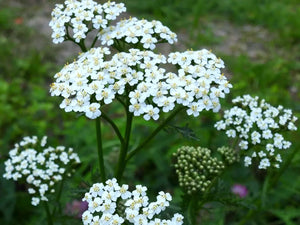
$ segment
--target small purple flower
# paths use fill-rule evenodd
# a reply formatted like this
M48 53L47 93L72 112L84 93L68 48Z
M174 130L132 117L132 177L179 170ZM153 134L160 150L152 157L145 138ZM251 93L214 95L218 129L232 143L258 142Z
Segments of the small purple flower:
M65 210L65 214L80 219L84 211L86 211L88 208L88 203L86 201L74 200L73 201L66 204Z
M245 198L248 194L248 190L246 186L239 184L234 184L231 189L232 193L233 193L241 198Z

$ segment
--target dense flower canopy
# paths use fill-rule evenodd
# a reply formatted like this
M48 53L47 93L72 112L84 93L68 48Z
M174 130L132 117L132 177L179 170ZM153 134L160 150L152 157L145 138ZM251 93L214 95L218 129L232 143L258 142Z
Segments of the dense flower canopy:
M105 56L110 54L109 48L94 48L87 52L80 55L77 61L67 65L58 73L55 75L56 81L52 84L50 89L51 95L65 97L60 106L67 112L83 112L88 118L95 119L101 115L101 105L110 104L114 99L129 98L129 111L136 116L142 115L145 120L153 119L158 120L160 111L168 112L174 109L176 104L186 106L188 115L198 116L202 110L212 110L216 113L220 108L219 98L224 98L232 86L221 72L224 65L223 61L207 50L179 52L172 53L167 57L160 54L156 54L151 51L143 51L136 49L130 49L129 52L123 52L113 55L110 60L105 61ZM178 69L177 73L169 72L160 65L168 64L176 65Z
M250 94L235 98L232 102L236 105L234 107L224 112L224 120L219 121L214 125L219 130L225 130L228 137L240 139L239 146L244 151L240 153L247 155L244 159L245 165L246 166L252 165L252 158L258 158L259 162L258 169L265 169L271 166L278 168L281 161L282 161L280 151L288 148L291 146L291 142L285 140L281 133L286 130L293 131L297 130L295 123L298 117L295 117L290 109L285 109L281 106L276 107L272 106L263 99L261 100L257 97L251 97ZM255 148L251 147L258 146Z
M43 137L40 142L36 136L32 137L24 137L22 141L14 146L16 147L9 152L9 159L5 163L5 172L3 177L7 179L12 179L16 181L20 180L25 181L28 185L28 192L33 196L31 201L32 205L38 205L40 201L48 201L47 194L55 191L54 186L57 182L62 180L64 176L69 174L68 168L73 164L81 163L77 154L73 152L72 148L67 149L63 146L51 147L46 147L47 137Z
M232 86L220 70L224 68L224 62L208 50L178 52L174 52L166 56L152 52L158 43L167 43L172 44L177 41L177 35L159 21L148 21L144 19L140 20L136 18L123 19L111 26L110 21L115 20L120 13L127 11L123 3L107 2L102 5L90 0L68 0L63 4L58 4L52 13L52 18L50 25L53 30L53 42L58 43L68 40L74 41L85 51L84 41L88 32L96 30L97 34L90 49L81 54L77 60L65 66L60 72L55 75L56 81L52 83L50 91L52 96L61 96L65 98L59 106L67 112L73 111L83 113L91 120L101 116L101 107L116 99L122 102L134 116L143 116L144 120L158 119L161 111L166 112L172 111L177 105L185 106L188 115L198 116L202 110L212 110L216 113L220 108L219 98L224 98ZM102 45L112 46L114 51L106 47L94 47L97 40ZM172 64L174 68L169 71L165 68L170 68ZM115 50L120 51L115 54Z
M179 225L183 224L183 216L177 213L173 215L172 220L154 218L167 208L170 204L169 203L172 199L171 194L160 191L155 202L149 202L148 196L146 195L147 187L140 185L136 185L135 190L129 192L129 186L125 184L120 186L115 178L108 180L104 183L95 183L86 194L82 201L88 201L88 209L82 214L82 220L84 225L109 224L117 225L127 223L138 225L140 224L147 225L163 224L168 225ZM119 206L123 204L123 208Z

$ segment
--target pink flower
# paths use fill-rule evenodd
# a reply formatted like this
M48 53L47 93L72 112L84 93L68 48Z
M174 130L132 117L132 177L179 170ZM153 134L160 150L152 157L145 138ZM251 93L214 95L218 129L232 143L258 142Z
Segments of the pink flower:
M74 200L73 201L66 204L65 211L64 211L66 215L72 216L76 218L80 219L84 211L86 211L88 207L88 203L86 201Z
M239 184L234 184L231 189L232 193L233 193L240 197L241 198L243 198L247 196L248 194L248 190L246 186Z

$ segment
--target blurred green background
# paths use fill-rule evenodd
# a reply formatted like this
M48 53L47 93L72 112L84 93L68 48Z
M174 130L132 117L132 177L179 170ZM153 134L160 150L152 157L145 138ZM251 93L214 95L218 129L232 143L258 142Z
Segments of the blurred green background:
M179 35L179 43L173 47L163 46L156 50L166 53L172 50L200 49L207 48L224 60L226 67L225 73L233 85L231 92L222 103L223 109L230 108L232 98L245 94L257 95L265 99L275 106L280 104L293 110L296 115L300 117L300 4L298 0L209 0L129 0L125 1L128 11L126 16L135 16L141 18L160 20ZM8 152L23 136L34 135L41 136L48 135L50 146L59 145L72 146L79 154L83 163L78 169L73 180L65 185L64 203L82 198L82 191L97 180L96 140L93 122L73 113L66 113L59 108L60 99L49 95L49 85L53 80L53 75L60 70L66 61L72 61L80 50L66 44L56 46L52 43L48 26L51 11L55 4L63 1L31 0L0 0L0 170L2 175L4 168L3 163L6 159ZM255 212L246 218L246 224L300 224L300 175L299 131L286 136L294 143L286 153L284 159L290 158L293 151L293 158L287 168L281 173L277 183L267 195L263 205L256 205L256 201L262 190L262 182L257 171L250 171L238 165L232 167L224 177L222 192L217 195L223 204L212 202L200 216L201 224L237 224L244 219L250 208ZM183 113L174 119L168 128L163 132L145 149L144 154L138 154L128 166L125 182L132 184L139 183L147 185L154 195L161 190L169 191L175 196L174 202L179 203L181 199L174 172L171 166L172 154L180 145L199 145L215 149L219 146L228 144L228 139L212 127L214 123L222 115L205 112L198 118L189 118ZM0 224L25 224L32 225L45 223L41 209L31 206L24 186L1 178L0 183L1 200L0 205ZM107 169L112 172L110 165L117 161L118 143L108 125L104 128ZM134 134L131 142L135 144L154 128L155 124L135 118ZM230 195L230 187L236 183L241 183L249 189L249 196L243 200L238 199L233 203L226 200ZM118 105L111 105L110 114L122 128L124 121L123 114ZM62 214L62 218L56 224L82 224L79 220L69 218Z

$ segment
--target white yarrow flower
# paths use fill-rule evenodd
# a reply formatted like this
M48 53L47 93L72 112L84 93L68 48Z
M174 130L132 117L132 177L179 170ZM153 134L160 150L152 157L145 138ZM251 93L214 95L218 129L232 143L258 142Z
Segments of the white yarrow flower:
M88 208L82 215L82 221L84 225L95 225L99 220L99 224L111 224L116 225L125 223L128 224L156 224L159 219L153 217L166 209L169 205L169 203L172 199L171 194L160 191L157 197L157 201L149 203L147 195L146 196L147 187L140 185L136 185L135 189L132 192L128 191L128 185L124 184L120 186L119 185L114 177L113 179L108 180L104 183L99 183L95 184L91 187L89 192L85 194L83 201L88 201ZM181 214L175 213L171 220L162 220L170 224L179 225L183 224L183 217ZM125 208L123 213L124 217L118 214L116 210L118 204L122 204ZM98 192L103 189L105 193ZM111 196L118 196L115 198Z
M109 104L118 99L128 99L130 103L127 109L135 116L143 116L145 120L158 120L161 112L169 112L175 109L178 105L186 108L188 115L198 116L204 110L211 110L216 113L220 108L219 98L224 98L225 92L222 87L223 81L227 79L219 72L215 71L211 72L206 68L213 65L211 61L209 65L202 62L202 60L213 59L217 57L207 50L195 51L187 51L182 53L176 52L175 56L183 59L178 61L173 59L174 54L171 54L167 57L153 53L152 51L142 51L138 49L130 49L129 52L121 52L116 54L109 60L105 62L105 56L110 54L109 48L93 48L87 52L81 54L76 61L67 65L59 72L55 75L56 81L52 84L50 89L51 95L65 97L60 106L67 112L75 112L84 113L88 118L93 119L101 116L101 110L103 105ZM177 74L168 72L163 68L159 67L165 63L170 62L179 68ZM198 70L193 69L197 63ZM135 70L138 66L140 71ZM231 87L228 83L227 88Z
M232 109L224 111L224 119L216 123L215 126L218 130L225 130L228 137L234 138L237 136L241 139L239 143L239 147L244 150L246 150L241 153L248 156L245 157L245 166L249 166L252 162L250 157L255 157L258 155L260 159L259 169L266 169L271 166L278 168L280 160L276 160L276 157L280 157L279 149L286 149L290 147L291 143L285 140L283 136L279 132L282 130L296 130L295 125L297 118L292 115L292 111L288 109L284 109L282 106L274 107L269 104L263 99L259 101L259 97L252 97L249 95L243 95L232 100L232 102L237 105L231 108ZM252 154L247 151L249 147L255 146L256 145L265 146L264 152L255 150Z
M62 175L66 175L66 168L73 164L79 164L80 160L77 154L72 152L71 147L67 152L64 146L52 147L46 147L46 142L47 138L45 135L39 142L38 137L35 136L31 137L24 137L20 143L15 145L15 148L9 152L9 159L5 163L5 172L3 175L4 178L19 181L26 182L28 187L28 193L33 196L31 201L32 205L37 206L42 201L48 201L46 195L55 191L53 186L58 182L62 180Z

